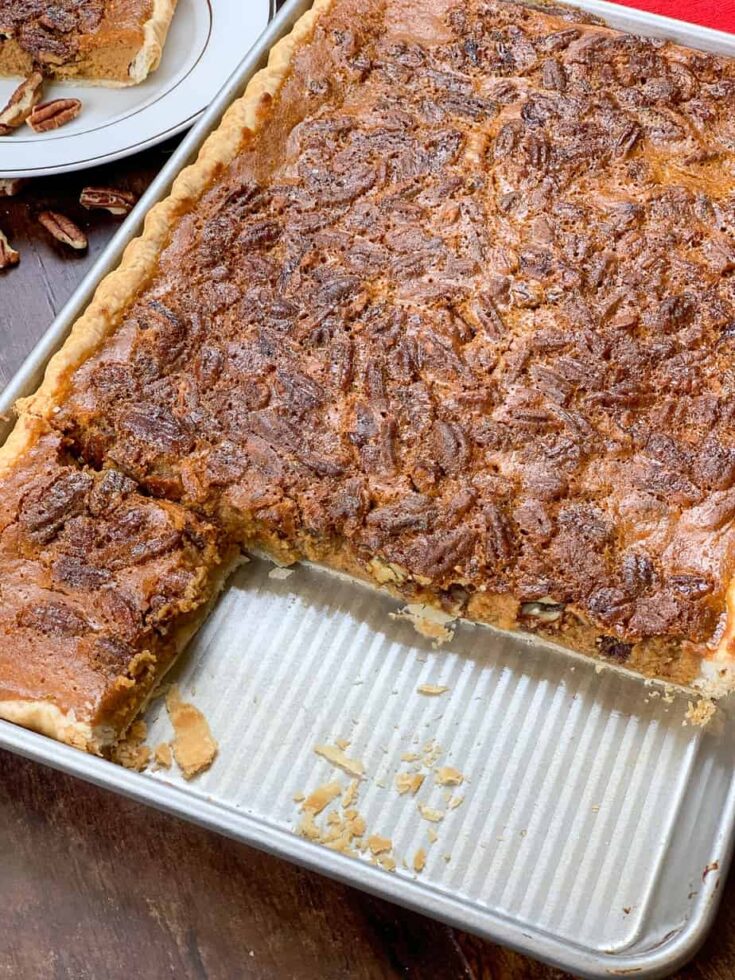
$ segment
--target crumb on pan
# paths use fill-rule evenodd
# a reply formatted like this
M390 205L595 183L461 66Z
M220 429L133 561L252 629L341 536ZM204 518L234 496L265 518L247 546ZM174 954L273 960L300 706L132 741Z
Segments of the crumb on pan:
M434 646L438 646L452 639L455 631L449 624L456 622L456 617L434 607L418 603L409 603L398 612L390 614L393 619L404 619L410 622L416 631L424 637L433 641Z
M115 747L113 751L113 760L124 767L139 772L144 771L150 762L151 754L150 748L144 744L147 734L147 726L144 720L137 720L130 727L127 734Z
M450 690L449 686L442 685L422 684L417 687L417 693L429 696L438 696Z
M449 766L442 766L436 771L435 776L436 781L439 785L452 786L459 786L464 780L464 776L460 771L453 767Z
M193 705L183 701L177 686L173 684L166 696L166 707L175 732L172 744L174 757L185 778L190 779L207 769L212 763L218 751L218 744L212 735L208 722L200 710Z
M371 835L367 841L368 847L373 855L378 855L392 850L393 846L392 839L383 837L379 835Z
M345 755L343 750L335 746L321 744L314 747L314 752L334 766L357 779L363 779L365 771L363 763L358 760L351 759Z
M695 702L688 702L687 710L685 715L684 724L702 727L706 727L715 715L717 710L713 701L706 699L702 699Z
M404 795L408 793L415 795L421 787L425 778L424 774L418 773L398 773L395 778L395 785L397 790L400 795Z
M444 814L439 810L428 806L422 803L418 803L418 809L421 815L424 819L433 823L441 822L444 818Z

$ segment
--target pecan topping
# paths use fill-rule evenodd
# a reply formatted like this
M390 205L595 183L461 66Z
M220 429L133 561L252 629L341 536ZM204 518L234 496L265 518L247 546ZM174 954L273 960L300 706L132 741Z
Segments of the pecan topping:
M61 127L76 118L81 111L82 103L77 99L70 98L66 99L57 99L35 106L28 117L27 122L35 132L41 133Z
M20 257L19 252L13 249L10 245L4 233L0 230L0 270L13 266L18 264Z
M82 191L80 197L80 204L87 209L104 209L115 215L126 215L131 211L137 200L133 193L108 187L85 187Z
M88 245L87 237L81 229L65 215L51 211L43 211L38 217L39 221L56 240L77 250L85 250Z
M20 126L28 119L41 96L43 85L43 78L40 73L34 72L15 89L6 105L0 113L0 136L7 135Z

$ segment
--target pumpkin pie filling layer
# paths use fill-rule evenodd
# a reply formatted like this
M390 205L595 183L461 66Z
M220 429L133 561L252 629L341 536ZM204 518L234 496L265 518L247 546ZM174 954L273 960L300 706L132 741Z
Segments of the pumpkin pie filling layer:
M60 0L50 3L33 0L4 0L0 6L0 75L28 75L36 69L55 77L111 85L127 85L140 83L158 64L177 0Z
M735 62L610 30L573 10L477 0L319 0L208 141L100 291L22 412L53 427L74 459L97 473L124 473L147 499L214 523L234 545L264 549L282 562L308 558L365 579L414 602L506 628L535 631L562 644L662 679L689 684L731 668L735 497L734 381L735 336Z
M93 751L100 751L126 729L194 627L208 600L215 594L224 568L217 530L176 504L140 497L132 480L112 468L96 473L68 458L58 435L39 425L26 427L24 452L16 461L4 464L0 480L0 630L4 637L0 652L0 716L21 722Z

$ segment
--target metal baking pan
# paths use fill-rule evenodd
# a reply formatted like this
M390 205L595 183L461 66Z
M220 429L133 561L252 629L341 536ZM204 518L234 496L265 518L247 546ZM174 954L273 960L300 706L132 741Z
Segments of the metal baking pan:
M241 569L174 673L184 693L204 711L221 745L212 769L188 785L173 771L134 773L0 721L0 746L162 809L584 976L666 976L692 955L712 922L720 884L730 859L735 821L735 719L726 704L707 731L682 725L687 704L630 678L533 642L469 625L460 626L452 642L438 651L398 618L394 600L315 569L301 566L287 580L270 577L268 563L255 560ZM308 0L290 0L162 171L1 398L0 412L36 386L49 356L57 349L101 278L114 267L151 205L165 196L177 172L188 162L276 41L308 6ZM357 806L370 832L391 838L398 866L392 872L297 836L300 814L293 798L335 778L335 771L312 747L349 738L347 754L365 766ZM735 55L735 37L590 0L578 4L626 30L673 38L685 44ZM461 805L449 810L445 791L428 777L416 797L398 795L393 786L395 775L411 766L401 756L420 752L430 740L444 763L465 773ZM158 702L148 712L151 745L169 737L168 722ZM417 810L417 802L446 811L441 824L426 823ZM428 853L424 871L414 874L412 858L421 846ZM435 698L417 692L426 683L449 688Z

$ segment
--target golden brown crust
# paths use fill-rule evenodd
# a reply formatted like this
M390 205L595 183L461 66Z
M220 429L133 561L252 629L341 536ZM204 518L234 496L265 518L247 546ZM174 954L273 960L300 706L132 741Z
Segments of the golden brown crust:
M72 746L94 754L99 754L106 739L101 739L92 729L88 723L77 721L74 711L66 712L50 702L34 700L0 700L0 718L14 723Z
M177 0L154 0L153 10L151 16L143 27L144 41L139 53L130 65L129 70L130 84L139 84L152 72L156 70L160 62L169 28L176 8Z

